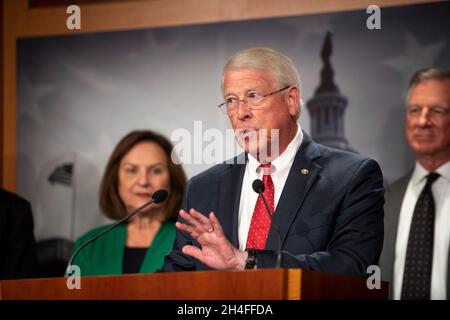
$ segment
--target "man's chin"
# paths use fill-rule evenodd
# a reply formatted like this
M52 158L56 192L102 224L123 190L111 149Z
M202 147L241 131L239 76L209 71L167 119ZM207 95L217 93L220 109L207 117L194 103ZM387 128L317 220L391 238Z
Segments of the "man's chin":
M436 151L437 153L439 148L428 143L422 143L418 144L415 144L412 148L415 153L419 155L426 156L430 156L436 153Z
M261 144L261 139L251 139L245 138L247 139L238 138L237 141L240 146L246 153L250 154L256 158L257 159L261 159L262 160L266 159L266 158L271 155L268 155L268 143L265 139L262 147Z
M240 146L244 149L245 152L250 154L256 157L258 153L259 148L257 147L259 146L245 145L244 146Z
M256 159L260 162L270 162L270 158L267 154L267 150L265 149L261 149L257 146L251 145L249 145L243 148L246 153L250 154Z
M245 140L238 141L238 142L240 146L245 152L253 155L256 157L258 153L259 149L259 148L258 144L248 140L249 139L245 139Z

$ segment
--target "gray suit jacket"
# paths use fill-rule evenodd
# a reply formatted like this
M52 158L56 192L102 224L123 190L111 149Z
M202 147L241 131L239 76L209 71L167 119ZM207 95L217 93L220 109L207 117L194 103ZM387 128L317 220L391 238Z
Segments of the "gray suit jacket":
M400 211L405 193L412 174L412 171L410 173L388 186L385 191L384 220L384 240L382 253L380 259L380 264L382 280L389 281L390 285L389 295L392 300L393 296L393 278L395 258L395 250ZM450 262L447 269L447 299L450 299ZM450 260L450 251L449 253L449 262Z

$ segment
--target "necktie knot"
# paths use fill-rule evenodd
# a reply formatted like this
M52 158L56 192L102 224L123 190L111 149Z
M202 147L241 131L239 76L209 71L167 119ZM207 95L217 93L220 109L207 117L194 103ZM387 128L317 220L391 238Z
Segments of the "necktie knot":
M271 175L272 167L273 166L269 163L267 164L261 164L259 167L262 169L263 173L264 176Z
M426 184L427 186L431 186L440 176L440 174L435 172L431 172L433 173L428 174L426 178L427 178Z

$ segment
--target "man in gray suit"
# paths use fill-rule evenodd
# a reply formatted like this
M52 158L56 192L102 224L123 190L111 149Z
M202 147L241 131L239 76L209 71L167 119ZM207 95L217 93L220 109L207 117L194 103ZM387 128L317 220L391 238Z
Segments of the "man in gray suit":
M385 197L385 223L384 244L380 264L383 279L390 282L390 299L450 299L449 247L450 239L450 70L431 68L417 71L410 82L406 102L406 135L409 145L416 155L416 163L414 169L408 174L387 187Z

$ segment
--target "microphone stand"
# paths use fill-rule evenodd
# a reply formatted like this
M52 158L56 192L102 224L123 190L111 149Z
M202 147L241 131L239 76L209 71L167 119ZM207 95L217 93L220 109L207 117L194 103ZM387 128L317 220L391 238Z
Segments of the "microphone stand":
M143 205L138 208L135 209L130 213L116 222L111 225L107 228L98 234L84 242L84 243L77 248L70 258L66 268L65 277L66 277L70 276L69 271L69 269L72 265L72 263L75 258L81 250L89 244L96 240L98 238L118 225L124 222L152 203L156 200L152 197L150 200Z

